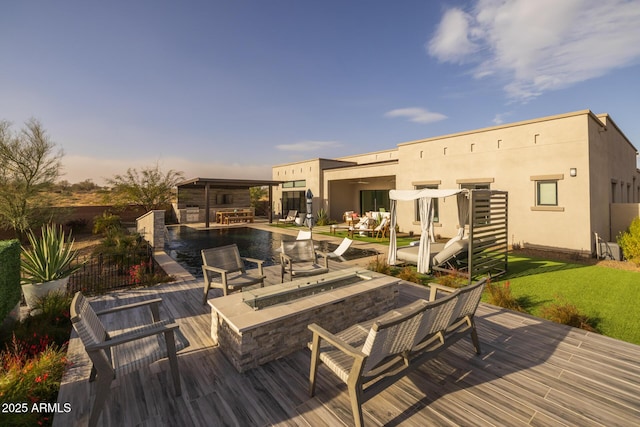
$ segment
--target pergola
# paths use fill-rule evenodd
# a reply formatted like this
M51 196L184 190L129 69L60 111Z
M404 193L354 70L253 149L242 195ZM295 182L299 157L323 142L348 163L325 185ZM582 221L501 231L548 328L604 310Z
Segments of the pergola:
M205 209L205 227L210 227L210 207L209 192L212 188L229 189L248 189L254 187L259 187L268 186L268 200L269 206L268 213L268 217L270 224L272 221L272 196L273 194L272 187L280 185L283 181L261 180L237 179L205 178L198 177L178 183L176 187L200 188L204 191Z

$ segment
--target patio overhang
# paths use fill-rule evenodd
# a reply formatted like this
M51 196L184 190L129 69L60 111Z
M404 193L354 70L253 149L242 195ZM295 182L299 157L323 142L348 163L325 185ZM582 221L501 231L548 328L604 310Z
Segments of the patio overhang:
M196 177L176 184L178 188L182 187L189 188L203 189L205 202L205 227L210 227L210 211L209 190L212 188L224 189L228 188L239 189L248 189L254 187L268 187L268 205L269 203L268 215L269 223L272 223L273 201L273 186L279 186L283 181L246 179L234 179L212 178L204 178Z

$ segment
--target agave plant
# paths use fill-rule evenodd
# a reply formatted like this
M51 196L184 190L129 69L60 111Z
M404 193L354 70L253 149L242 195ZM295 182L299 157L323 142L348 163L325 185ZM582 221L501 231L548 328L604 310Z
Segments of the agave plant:
M325 209L321 208L320 208L317 213L316 220L316 225L321 226L328 225L329 221L328 215Z
M81 265L71 265L77 256L77 251L73 249L74 242L71 238L71 231L65 242L65 234L62 229L62 226L56 227L52 225L47 225L41 229L41 238L37 238L33 232L29 231L27 235L30 243L30 248L22 247L22 262L21 266L24 274L22 281L23 284L28 284L43 283L68 277L76 271L81 268Z

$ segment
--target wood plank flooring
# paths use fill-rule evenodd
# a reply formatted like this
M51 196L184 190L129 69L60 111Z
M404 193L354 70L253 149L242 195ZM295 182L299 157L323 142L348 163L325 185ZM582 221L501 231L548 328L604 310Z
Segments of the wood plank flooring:
M483 354L476 356L469 340L463 340L363 405L366 425L409 426L631 426L640 423L640 346L634 345L481 303L476 318ZM183 394L175 398L167 361L162 361L115 381L100 422L103 426L350 426L353 422L346 386L324 367L320 369L316 397L308 398L309 351L305 349L242 374L237 373L210 337L210 308L201 304L202 283L184 276L176 282L151 288L119 292L92 299L97 309L142 299L162 297L164 302L161 314L175 318L192 345L178 355ZM65 374L58 401L71 404L72 412L54 416L54 426L83 425L87 422L96 387L88 382L90 364L79 339L74 334L69 345L69 357L73 364ZM139 312L131 317L106 316L107 329L118 330L143 319ZM401 287L401 302L406 303L427 293L425 289L404 283ZM268 281L279 277L278 266L270 267Z

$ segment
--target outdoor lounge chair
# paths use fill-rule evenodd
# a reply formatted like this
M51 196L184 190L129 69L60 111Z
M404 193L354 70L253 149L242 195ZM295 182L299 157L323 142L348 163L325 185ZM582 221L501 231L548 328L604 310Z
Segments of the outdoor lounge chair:
M97 379L96 396L90 415L89 426L96 426L110 391L112 381L117 377L136 371L142 366L148 365L161 359L168 358L176 396L181 396L181 386L176 353L189 346L189 342L180 331L173 319L160 320L159 309L162 299L149 300L95 312L81 292L77 292L72 300L70 311L72 324L82 341L93 365L89 381L91 382ZM115 312L149 306L152 317L152 322L126 331L117 335L109 335L98 316Z
M263 265L264 261L240 256L238 248L236 244L232 244L215 248L205 249L201 251L203 262L202 268L204 277L204 287L203 304L206 304L208 293L211 287L221 288L225 296L234 291L246 286L259 284L263 288L264 282ZM244 261L252 262L258 265L258 276L246 273Z
M353 237L354 232L358 232L361 234L366 233L376 237L380 236L382 239L388 231L389 227L389 221L387 217L385 217L381 220L380 224L375 227L365 226L360 226L363 228L358 228L358 226L349 229L349 233L350 237Z
M430 255L432 261L429 265L436 266L440 266L449 265L454 263L457 265L466 260L468 252L469 241L465 238L461 239L454 238L445 243L432 243ZM400 261L412 264L417 264L418 256L419 244L396 248L396 258Z
M327 257L330 258L339 258L343 260L342 255L347 251L351 244L354 241L348 238L344 238L343 240L337 248L332 252L327 253Z
M312 231L310 230L299 230L296 240L307 240L312 239Z
M328 266L328 258L326 253L320 252L315 250L314 244L313 240L298 240L291 242L282 241L281 246L280 258L281 266L281 282L284 282L284 275L288 272L291 281L294 276L309 276L327 273L329 271ZM319 256L325 259L322 265L318 263Z
M298 214L298 210L289 210L286 217L284 218L280 218L278 219L278 223L282 223L286 224L290 223L294 223L296 219Z

